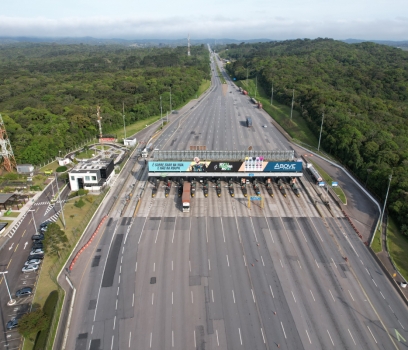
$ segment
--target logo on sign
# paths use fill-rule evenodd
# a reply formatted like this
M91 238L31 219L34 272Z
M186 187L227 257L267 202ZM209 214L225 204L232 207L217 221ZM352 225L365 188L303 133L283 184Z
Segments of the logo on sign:
M219 163L220 169L224 171L228 171L232 169L233 167L234 166L228 163Z
M290 164L278 163L274 166L274 170L296 170L295 164Z

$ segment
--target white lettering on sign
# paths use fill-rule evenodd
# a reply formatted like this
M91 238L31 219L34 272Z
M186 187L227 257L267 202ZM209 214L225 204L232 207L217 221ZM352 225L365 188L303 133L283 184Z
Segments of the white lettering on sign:
M274 166L274 170L278 170L282 169L289 170L296 170L295 166L297 165L293 164L288 164L278 163Z

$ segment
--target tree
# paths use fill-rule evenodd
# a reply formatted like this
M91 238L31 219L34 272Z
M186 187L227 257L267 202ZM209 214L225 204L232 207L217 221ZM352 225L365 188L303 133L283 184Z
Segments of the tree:
M42 309L38 309L34 311L26 314L21 317L18 322L18 332L26 338L36 334L40 331L47 329L49 325L49 319L44 313Z
M51 223L50 225L49 223L47 230L45 234L44 245L45 252L49 253L52 255L59 255L59 252L68 241L64 231L55 223Z
M401 226L401 231L404 235L408 236L408 225L404 224Z

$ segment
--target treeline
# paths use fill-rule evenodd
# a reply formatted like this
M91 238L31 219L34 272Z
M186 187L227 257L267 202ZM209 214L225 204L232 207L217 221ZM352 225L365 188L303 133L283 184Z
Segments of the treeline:
M0 51L0 110L18 163L27 163L38 164L59 154L59 150L71 148L75 145L98 134L98 127L96 121L96 106L101 105L103 132L107 134L123 125L122 110L123 102L125 106L125 118L127 124L156 115L160 115L160 96L162 96L163 113L170 110L170 88L173 109L193 97L204 79L209 79L210 72L208 51L204 45L191 47L191 57L186 56L186 47L140 49L118 46L59 45L44 44L23 44L14 46L3 46Z
M408 230L408 52L399 49L372 43L349 44L328 39L318 39L250 44L226 45L227 50L220 53L224 57L228 57L234 61L227 66L231 74L238 79L245 79L248 71L250 77L258 76L258 81L266 91L271 91L273 83L274 96L279 102L291 105L292 90L295 90L295 107L308 123L311 130L318 136L323 112L324 120L322 143L324 149L337 157L365 183L368 179L368 186L380 197L384 199L390 174L393 175L388 205L404 231Z

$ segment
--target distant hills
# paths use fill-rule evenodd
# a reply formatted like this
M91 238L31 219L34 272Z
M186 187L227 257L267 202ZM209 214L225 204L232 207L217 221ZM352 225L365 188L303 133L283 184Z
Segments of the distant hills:
M161 46L169 46L173 47L178 46L187 46L187 38L173 39L122 39L118 38L108 39L88 37L68 37L64 38L60 37L0 37L0 45L23 43L51 43L63 45L76 44L99 45L121 45L138 47ZM230 39L226 38L222 39L206 38L208 39L191 39L190 41L192 45L210 44L213 45L238 44L242 42L249 43L276 41L282 41L264 38L245 40ZM374 40L354 39L350 38L342 41L350 44L354 44L364 42L373 42L379 44L395 47L398 47L405 50L408 50L408 40L404 41L378 40Z

